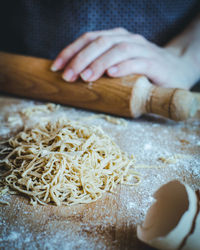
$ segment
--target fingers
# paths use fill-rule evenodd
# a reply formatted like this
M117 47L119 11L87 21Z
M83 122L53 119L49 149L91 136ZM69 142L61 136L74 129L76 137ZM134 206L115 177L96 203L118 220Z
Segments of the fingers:
M62 50L54 61L51 67L51 70L54 71L60 70L68 63L71 58L87 45L92 41L96 39L98 36L111 35L115 34L116 33L120 35L121 34L126 34L130 33L126 30L122 28L114 28L116 29L99 31L91 32L87 32L77 39L72 43Z
M105 52L110 48L111 48L116 41L119 41L123 39L123 37L116 37L118 38L113 37L103 36L99 36L96 40L91 43L84 48L76 55L74 57L69 63L66 68L63 74L63 78L68 81L72 80L68 74L68 72L73 72L73 76L72 78L74 79L79 76L80 73L90 64L97 58Z
M162 80L166 81L167 75L166 77L166 72L159 68L159 64L154 60L149 58L135 58L137 59L132 59L124 61L111 67L107 69L106 73L111 77L121 77L132 74L140 74L144 75L154 83L157 85L162 85Z
M107 74L111 77L120 77L125 76L131 74L142 74L146 75L149 70L149 60L147 59L129 59L131 60L127 60L113 66L107 69Z
M112 65L110 64L116 63L130 56L130 50L133 55L133 45L129 45L130 37L129 35L125 35L117 36L101 36L84 48L76 55L74 57L69 63L66 68L63 74L63 78L68 81L72 81L78 78L79 74L84 70L84 71L80 76L85 80L89 79L92 75L94 71L98 75L98 71L102 70L101 74L107 69L107 65ZM112 48L113 46L117 46L113 49ZM88 69L87 67L91 64L91 65Z
M133 34L122 28L111 29L113 30L89 32L84 34L60 52L52 66L53 71L64 69L63 78L68 81L75 81L80 76L85 81L95 81L105 73L111 77L120 77L132 74L142 74L149 78L154 84L167 87L178 86L183 86L183 83L188 81L185 77L183 73L185 70L187 72L189 68L182 59L162 48L150 42L140 35Z
M61 70L66 64L73 56L90 42L96 38L96 35L91 32L90 33L86 33L76 40L71 44L66 47L66 48L62 50L54 61L51 67L51 70L54 71Z
M153 56L153 49L150 42L143 37L137 34L133 34L122 28L117 28L112 30L89 32L85 33L71 44L61 51L54 62L51 69L54 71L64 69L63 75L63 79L67 81L75 81L80 76L85 81L95 81L106 72L109 76L116 77L134 73L140 73L139 71L144 74L145 64L145 60L141 61L138 59L152 58ZM135 62L136 58L139 64L136 67Z
M85 81L94 81L96 80L103 75L106 70L110 67L128 60L132 58L136 58L138 57L143 58L147 58L151 57L151 53L148 49L143 46L137 44L125 42L123 42L116 45L102 55L89 65L89 67L80 74L81 78ZM116 70L116 66L115 68L110 71ZM125 68L123 67L121 71ZM127 62L126 65L128 66Z

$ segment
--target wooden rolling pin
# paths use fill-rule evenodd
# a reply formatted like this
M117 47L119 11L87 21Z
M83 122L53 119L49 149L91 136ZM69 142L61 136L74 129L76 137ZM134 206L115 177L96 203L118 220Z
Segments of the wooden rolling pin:
M113 78L103 77L96 81L91 83L86 83L80 80L74 83L65 82L61 77L61 72L54 73L50 71L51 60L37 58L0 52L0 92L5 93L14 94L20 96L49 101L72 106L82 108L103 112L126 117L137 117L146 113L153 113L175 120L184 120L194 115L197 108L196 102L194 96L188 91L180 89L165 88L157 87L151 84L146 77L138 75L121 78Z

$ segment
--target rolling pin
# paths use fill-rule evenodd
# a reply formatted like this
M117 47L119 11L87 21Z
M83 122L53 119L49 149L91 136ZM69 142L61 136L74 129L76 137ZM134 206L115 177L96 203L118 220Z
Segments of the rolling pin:
M157 114L177 121L187 119L195 114L197 106L194 96L189 91L181 89L163 88L152 85L148 79L144 76L136 75L120 78L113 78L103 77L94 82L86 83L80 80L74 83L64 81L61 77L61 72L51 72L50 68L52 61L50 60L26 56L24 56L0 52L0 89L1 93L7 93L25 97L48 101L96 111L103 112L125 117L138 117L143 114L150 113Z

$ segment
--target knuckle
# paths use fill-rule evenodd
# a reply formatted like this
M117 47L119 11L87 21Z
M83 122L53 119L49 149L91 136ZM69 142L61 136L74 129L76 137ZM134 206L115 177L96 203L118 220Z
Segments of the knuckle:
M104 36L101 36L97 38L96 42L98 46L105 46L103 45L107 44L108 40L109 39Z
M93 36L92 32L85 32L82 36L83 39L88 40L92 39L92 35Z
M94 72L97 74L100 72L102 72L105 66L105 64L102 60L98 59L100 60L96 60L96 61L92 63L90 67L93 71Z
M121 32L125 32L123 33L128 32L125 28L121 27L116 27L118 28L114 28L114 31Z
M139 34L133 34L132 37L134 40L143 41L147 40L144 38L145 37Z
M84 63L84 59L81 55L77 55L71 62L70 64L70 68L72 68L76 73L80 71L81 67Z
M74 64L77 68L78 64L79 64L83 62L83 58L80 52L73 60L72 63L73 61L73 66Z
M121 43L117 45L118 49L123 52L127 52L130 51L130 44L126 42L121 42Z
M101 63L100 63L97 61L93 62L90 66L90 67L94 73L95 72L96 72L100 70L101 68Z

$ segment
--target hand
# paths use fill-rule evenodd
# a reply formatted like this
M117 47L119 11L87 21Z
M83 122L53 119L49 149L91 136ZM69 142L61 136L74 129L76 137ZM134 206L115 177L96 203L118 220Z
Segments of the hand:
M122 28L111 29L113 30L89 32L85 33L71 44L62 50L55 60L52 66L52 71L55 71L64 69L63 76L64 80L73 82L80 76L85 81L94 81L100 78L105 73L111 77L119 77L134 74L142 74L148 77L154 84L167 87L189 88L193 77L192 73L190 71L190 63L188 59L174 53L166 48L162 48L150 42L140 35L131 33Z

